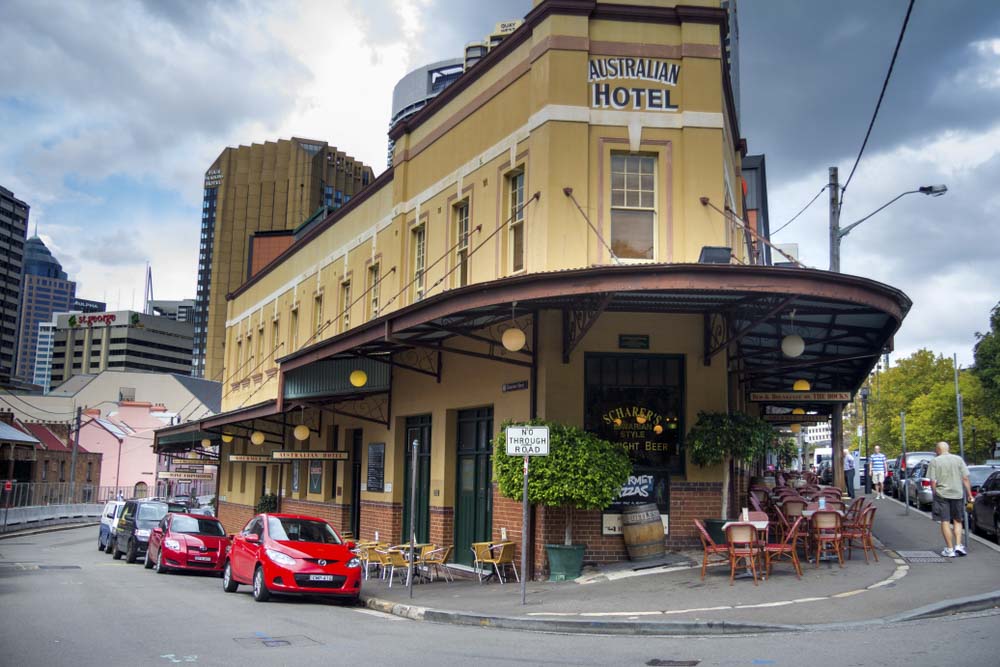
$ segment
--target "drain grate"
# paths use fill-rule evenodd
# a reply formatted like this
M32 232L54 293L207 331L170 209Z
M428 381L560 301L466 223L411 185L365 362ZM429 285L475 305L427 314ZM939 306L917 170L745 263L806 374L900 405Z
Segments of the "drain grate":
M256 636L250 637L240 637L234 638L235 642L242 647L247 648L276 648L293 646L298 647L315 645L319 645L322 643L303 635L296 635L277 637L271 637L259 632Z
M900 558L911 564L940 563L945 563L952 560L937 553L932 551L896 551Z

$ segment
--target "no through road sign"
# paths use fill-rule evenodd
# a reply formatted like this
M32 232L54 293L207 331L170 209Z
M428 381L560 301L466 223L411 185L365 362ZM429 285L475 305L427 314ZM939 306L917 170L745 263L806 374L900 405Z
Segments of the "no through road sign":
M530 456L547 456L549 452L549 430L547 426L525 426L519 427L511 426L506 428L506 451L508 455L525 457Z

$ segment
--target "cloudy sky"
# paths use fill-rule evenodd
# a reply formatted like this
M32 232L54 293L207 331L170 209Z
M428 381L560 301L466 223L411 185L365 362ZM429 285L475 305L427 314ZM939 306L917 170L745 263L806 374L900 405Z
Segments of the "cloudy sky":
M272 3L255 0L175 0L89 1L6 0L0 4L0 82L0 183L31 204L31 221L87 297L125 308L141 305L145 262L152 262L156 298L193 297L203 172L224 147L296 135L329 141L382 171L392 87L406 72L430 61L460 55L465 42L483 37L497 21L525 15L532 0L324 0ZM984 0L940 2L918 0L872 138L845 196L842 224L857 220L902 192L928 184L947 183L948 194L938 199L911 194L863 224L844 240L842 269L901 287L915 303L896 341L898 356L924 346L970 363L974 334L988 327L988 313L1000 295L1000 4ZM839 166L843 183L860 147L906 10L907 0L740 0L741 131L753 153L766 153L772 229L786 222L826 184L828 166ZM773 240L799 244L801 258L809 267L828 268L826 194Z

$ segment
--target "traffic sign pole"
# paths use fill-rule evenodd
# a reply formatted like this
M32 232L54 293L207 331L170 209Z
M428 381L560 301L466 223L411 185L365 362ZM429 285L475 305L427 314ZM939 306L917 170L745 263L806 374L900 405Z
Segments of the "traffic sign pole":
M527 556L528 544L528 537L531 533L529 524L530 520L528 501L529 456L524 456L523 479L522 513L522 530L521 579L521 604L526 605Z

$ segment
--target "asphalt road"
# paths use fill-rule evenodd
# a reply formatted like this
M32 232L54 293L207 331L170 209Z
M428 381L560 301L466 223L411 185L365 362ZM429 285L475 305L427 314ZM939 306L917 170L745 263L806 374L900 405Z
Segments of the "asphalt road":
M948 665L994 665L1000 646L997 630L1000 613L987 613L889 626L863 627L796 634L729 637L661 638L548 635L415 622L337 603L292 599L255 604L247 586L235 594L223 594L220 578L172 574L159 575L97 551L97 527L0 540L0 665L90 666L195 664L200 665L421 665L715 665Z

